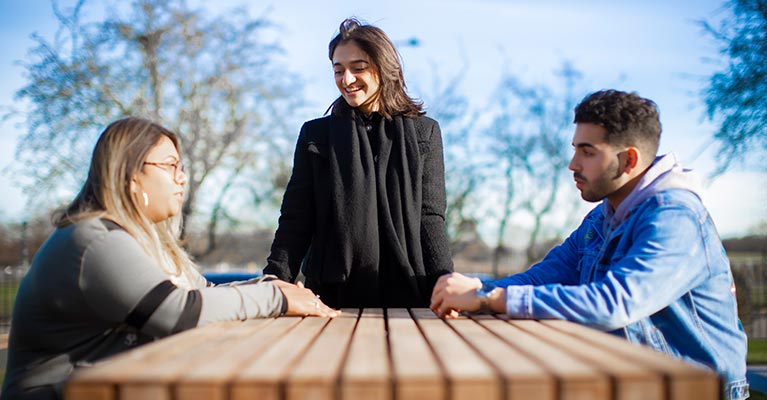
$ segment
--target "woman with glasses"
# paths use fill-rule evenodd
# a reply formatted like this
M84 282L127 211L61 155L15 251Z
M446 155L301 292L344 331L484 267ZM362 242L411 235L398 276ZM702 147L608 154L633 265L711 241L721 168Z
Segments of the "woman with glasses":
M425 116L422 105L408 96L398 53L385 33L376 27L348 19L341 23L339 33L329 43L329 58L340 95L331 106L330 115L307 122L302 127L295 151L293 171L284 195L278 227L265 271L290 282L295 281L302 265L307 285L332 307L427 307L437 277L453 270L444 217L446 202L441 132L437 122Z
M55 218L56 229L38 251L27 274L21 282L15 304L9 341L8 365L1 397L9 399L60 398L63 384L73 369L165 336L215 321L268 317L284 314L335 316L336 312L326 306L309 290L267 277L223 286L213 286L202 277L179 244L177 237L186 178L175 134L159 125L140 118L126 118L114 122L103 131L95 147L87 179L81 191L68 207Z

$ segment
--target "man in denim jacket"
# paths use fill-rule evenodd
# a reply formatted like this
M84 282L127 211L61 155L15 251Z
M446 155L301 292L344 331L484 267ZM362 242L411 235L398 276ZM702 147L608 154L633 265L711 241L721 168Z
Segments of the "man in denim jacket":
M661 129L656 103L632 93L606 90L588 95L575 109L574 153L569 167L583 199L592 202L601 201L566 240L525 272L495 281L490 288L478 280L455 273L442 276L433 290L431 308L441 316L450 316L459 311L478 311L506 312L514 318L564 319L616 334L666 353L710 367L722 375L724 399L743 399L748 397L748 385L745 378L746 337L738 319L733 280L727 257L715 227L698 194L698 182L690 171L682 168L672 153L656 158Z

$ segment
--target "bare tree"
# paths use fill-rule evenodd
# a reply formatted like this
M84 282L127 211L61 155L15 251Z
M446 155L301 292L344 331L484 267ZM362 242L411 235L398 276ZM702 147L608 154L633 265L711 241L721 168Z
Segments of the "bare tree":
M494 161L493 190L501 193L500 205L495 208L498 218L497 239L493 255L492 272L498 276L500 260L511 251L506 245L509 225L514 215L521 215L531 219L531 224L525 249L525 260L528 265L541 257L540 241L550 237L542 237L543 230L548 228L549 233L558 233L562 228L546 227L545 219L558 207L575 202L562 198L561 185L568 173L567 168L571 152L569 144L572 122L572 111L576 101L573 91L581 74L568 63L564 63L558 77L562 82L562 90L557 92L544 85L526 85L510 73L502 79L497 91L493 120L486 132L489 142L489 155Z
M720 144L717 158L719 165L717 173L722 173L734 162L747 164L751 161L763 170L767 170L764 154L767 150L767 135L764 130L767 125L767 0L730 0L725 3L727 13L716 27L705 21L701 23L706 33L717 42L721 56L721 69L712 75L702 93L707 107L708 117L719 125L713 139Z
M466 66L443 84L435 66L431 94L427 102L429 115L439 122L443 133L445 174L447 199L446 222L451 247L455 253L466 238L475 236L479 218L476 214L476 192L484 180L483 171L478 150L476 130L479 113L470 110L468 100L459 90Z
M179 133L188 177L187 198L182 211L185 220L200 210L200 195L213 200L208 220L209 237L213 238L221 216L226 214L226 198L234 188L272 185L273 169L282 170L289 157L283 142L294 133L285 126L286 116L300 105L300 83L280 63L281 50L276 42L265 39L274 28L265 17L254 19L241 9L213 17L200 10L191 9L181 0L135 0L126 17L113 10L103 22L82 22L81 18L84 1L80 0L70 12L64 12L54 3L53 8L60 25L54 41L50 42L39 36L34 36L36 43L24 65L29 81L17 93L17 99L28 101L31 107L27 117L28 133L20 139L17 155L21 173L30 178L25 188L31 199L45 193L70 192L81 185L95 138L103 127L114 119L130 115L154 119Z

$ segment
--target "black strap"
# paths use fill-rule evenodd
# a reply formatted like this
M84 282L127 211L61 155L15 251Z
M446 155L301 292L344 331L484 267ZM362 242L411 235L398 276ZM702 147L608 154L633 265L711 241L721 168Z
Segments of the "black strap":
M172 331L172 333L177 333L197 326L201 312L202 302L202 297L199 290L192 290L188 292L186 302L183 310L177 322Z
M105 218L101 218L100 220L105 227L110 231L117 230L124 230L122 227L113 221Z
M125 320L126 324L139 330L140 330L159 306L177 287L169 280L166 280L161 282L152 289L145 295L128 315Z

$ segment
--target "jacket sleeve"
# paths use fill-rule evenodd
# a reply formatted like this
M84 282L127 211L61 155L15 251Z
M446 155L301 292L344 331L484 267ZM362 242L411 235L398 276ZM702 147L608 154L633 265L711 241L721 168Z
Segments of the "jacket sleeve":
M86 303L93 311L97 319L115 324L124 323L149 335L161 337L215 321L244 319L279 315L282 309L283 298L280 290L274 285L266 282L230 287L208 287L191 290L180 288L174 285L169 278L142 249L132 236L122 230L112 230L92 240L84 252L78 282Z
M701 283L709 274L705 260L705 248L700 232L700 224L695 213L690 209L680 205L660 204L654 210L632 217L639 219L638 224L631 229L632 244L624 254L613 256L602 278L585 284L571 286L556 284L537 286L507 286L507 312L514 317L542 319L546 318L565 319L604 330L614 330L628 325L657 312L670 304Z
M285 281L294 282L298 275L299 269L309 247L315 228L315 214L313 173L310 155L308 150L310 129L308 123L303 125L295 148L292 174L287 185L283 198L278 225L264 272L266 274L272 274Z
M433 121L431 134L429 138L428 152L424 156L422 191L421 226L421 243L426 274L427 278L428 290L432 290L439 276L453 271L453 266L450 248L445 225L446 197L442 138L440 128L437 122Z

